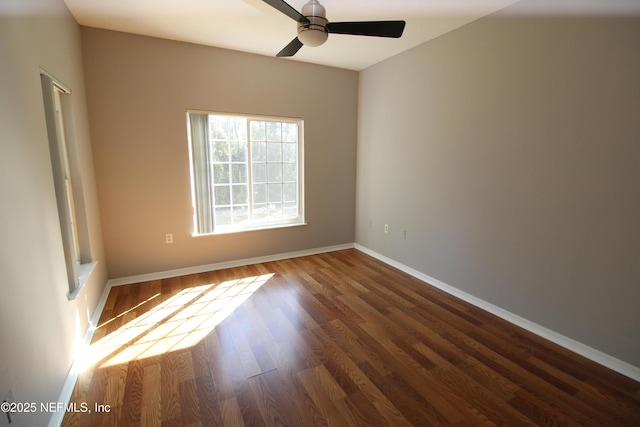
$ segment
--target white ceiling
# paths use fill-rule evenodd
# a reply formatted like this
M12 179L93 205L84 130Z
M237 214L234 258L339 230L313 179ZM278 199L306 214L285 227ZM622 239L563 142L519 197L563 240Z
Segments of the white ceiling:
M64 0L79 24L87 26L213 46L270 56L274 56L296 36L296 22L260 0ZM500 9L518 1L514 0L320 0L327 11L327 17L331 22L370 20L405 20L407 24L403 36L399 39L393 39L332 34L324 45L314 48L304 47L291 59L355 70L360 70ZM307 0L288 0L289 4L299 11Z
M296 36L296 22L260 0L64 0L73 15L79 24L87 26L219 47L270 56L274 56ZM325 44L317 48L303 47L294 57L280 60L296 60L355 70L361 70L381 61L519 1L512 0L321 0L327 11L327 18L332 22L368 20L405 20L407 24L403 36L398 39L331 34ZM523 2L518 7L519 13L554 15L640 15L640 0L538 0ZM288 0L289 4L299 11L308 0Z

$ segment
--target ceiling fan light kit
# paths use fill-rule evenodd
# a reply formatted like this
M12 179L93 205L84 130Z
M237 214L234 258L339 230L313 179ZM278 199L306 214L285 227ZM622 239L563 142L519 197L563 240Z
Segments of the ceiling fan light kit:
M282 0L262 0L266 3L298 22L298 36L275 56L280 57L291 57L303 46L316 47L325 43L330 33L353 35L400 38L406 25L405 21L366 21L330 23L326 18L326 9L316 0L311 0L302 7L301 13Z
M328 36L326 13L325 8L316 0L311 0L301 8L301 14L310 21L308 23L298 22L298 38L305 46L316 47L321 45L327 40Z

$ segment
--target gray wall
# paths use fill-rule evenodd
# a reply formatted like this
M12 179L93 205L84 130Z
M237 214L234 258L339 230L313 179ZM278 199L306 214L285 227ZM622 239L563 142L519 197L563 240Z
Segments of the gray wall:
M535 16L519 12L536 10L537 1L523 1L490 17L475 22L363 71L360 76L357 173L356 242L370 249L486 301L631 364L640 367L640 70L640 18L607 16ZM389 224L389 234L383 232L383 224Z
M110 278L115 278L354 242L356 134L358 76L356 72L171 41L83 27L82 35L88 98L103 230ZM279 116L302 117L305 122L305 185L307 226L224 235L192 237L193 226L185 113L188 109ZM174 233L174 243L169 245L164 242L166 233Z
M79 28L67 10L62 0L2 0L0 6L0 279L0 399L12 388L16 402L54 402L58 400L65 379L106 281L106 272L102 246L83 80ZM71 89L74 126L82 168L84 191L93 256L98 262L97 269L75 301L67 301L68 287L49 152L40 75L41 66ZM16 414L13 426L45 426L50 415L39 411L34 414Z

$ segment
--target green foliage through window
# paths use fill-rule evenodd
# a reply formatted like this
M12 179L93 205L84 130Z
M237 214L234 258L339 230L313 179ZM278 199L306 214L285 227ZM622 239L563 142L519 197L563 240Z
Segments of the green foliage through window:
M237 116L207 114L206 119L206 130L202 133L197 120L191 120L192 165L204 165L208 175L198 173L192 167L196 212L196 216L211 215L214 232L219 232L303 223L301 159L301 121L293 119L268 119ZM203 191L204 182L208 182L212 196L210 203L197 199ZM194 133L204 136L209 149L196 149ZM202 218L196 218L196 229L202 222ZM202 159L200 153L208 153L208 159ZM199 229L199 233L211 231Z

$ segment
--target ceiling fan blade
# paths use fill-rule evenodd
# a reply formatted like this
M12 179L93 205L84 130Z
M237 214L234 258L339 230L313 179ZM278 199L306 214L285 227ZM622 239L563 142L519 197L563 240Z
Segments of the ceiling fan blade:
M300 23L309 23L309 21L306 17L301 14L291 6L282 0L263 0L263 1L276 9L286 15Z
M388 37L397 38L401 37L406 24L405 21L360 21L356 22L336 22L327 24L327 29L329 33L345 34L367 36Z
M275 56L278 57L290 57L296 54L300 49L303 45L303 43L296 37L284 48Z

